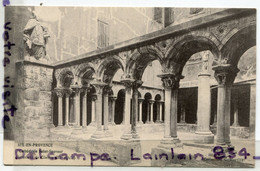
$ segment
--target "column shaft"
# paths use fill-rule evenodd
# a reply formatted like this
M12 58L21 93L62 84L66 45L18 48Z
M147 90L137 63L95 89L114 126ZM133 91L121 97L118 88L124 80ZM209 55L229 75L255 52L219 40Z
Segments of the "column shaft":
M62 97L58 97L58 126L63 126L63 118L62 103Z
M213 67L212 69L215 70L214 76L218 82L218 90L217 121L217 137L216 135L217 140L217 144L222 145L226 145L230 146L231 145L230 138L230 117L231 97L231 89L233 82L234 81L238 71L240 71L236 68L229 64L221 64L223 65L218 65Z
M108 130L108 113L109 115L108 110L108 102L109 98L108 100L108 94L104 94L103 99L104 97L104 105L103 103L104 111L104 130Z
M95 103L96 119L97 131L102 131L102 94L97 94L97 99Z
M65 98L66 102L66 105L65 103L66 107L65 120L65 126L68 127L69 127L69 117L70 107L70 103L69 99L72 92L71 89L67 89L66 92L66 100Z
M83 97L83 100L82 104L83 102L82 107L82 127L86 127L87 125L87 91L86 91Z
M231 87L226 85L220 85L218 88L218 97L217 116L217 144L223 145L228 144L230 144L230 107Z
M171 135L173 138L177 138L177 107L178 93L178 89L174 89L172 90L171 101L171 110L170 110L171 112L170 121L171 119L170 123L171 121L170 127L171 131Z
M163 108L162 109L163 105L162 107L163 103L161 102L159 103L160 111L160 122L162 122L162 118Z
M142 120L142 107L143 99L142 99L140 100L139 101L139 123L143 123Z
M171 122L171 89L167 89L169 88L165 89L165 115L164 122L165 126L164 133L164 138L170 138L171 136L171 126L170 128Z
M96 104L95 105L96 101L95 103L96 98L94 99L92 98L91 106L92 104L91 108L92 106L91 111L91 124L94 124L96 121L96 106L95 108Z
M116 97L112 97L111 104L111 121L112 125L115 125L114 118L115 120L115 105Z
M125 89L125 96L124 113L125 115L124 120L125 118L124 122L125 128L123 135L122 134L121 139L128 140L132 139L133 137L131 133L130 117L131 107L132 88L132 84L134 80L125 79L127 80L122 80L123 83L124 81Z
M133 89L132 104L133 108L132 113L131 123L132 122L131 126L131 130L133 135L133 138L138 138L136 129L138 114L138 90L136 86L134 86Z
M150 122L153 123L154 123L153 120L153 115L154 115L153 111L154 101L150 101Z
M75 95L73 99L74 105L74 112L75 122L75 126L78 127L80 126L80 93L78 92L79 93L75 93Z
M66 95L66 110L65 121L65 125L68 126L69 126L69 96L67 97Z
M208 134L206 133L211 134L210 130L209 129L210 122L211 100L210 87L210 83L209 78L210 80L210 74L199 74L198 96L198 101L197 120L197 133Z

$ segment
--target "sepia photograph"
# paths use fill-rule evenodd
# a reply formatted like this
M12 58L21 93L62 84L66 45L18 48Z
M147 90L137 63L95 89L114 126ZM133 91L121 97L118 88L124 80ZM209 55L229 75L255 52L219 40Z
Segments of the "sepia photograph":
M2 97L4 101L4 112L2 123L4 133L3 150L4 165L52 165L75 166L154 167L255 168L256 82L256 8L214 8L160 7L89 7L67 6L6 6L3 37L4 43L3 65L4 69L4 91Z

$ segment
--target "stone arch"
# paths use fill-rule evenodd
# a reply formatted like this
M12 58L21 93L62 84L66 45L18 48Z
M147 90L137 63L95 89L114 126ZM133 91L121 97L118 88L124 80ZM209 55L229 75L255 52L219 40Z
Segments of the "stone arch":
M240 58L247 50L256 45L256 23L251 23L251 24L239 28L235 28L231 31L229 33L223 40L223 43L225 43L222 49L221 50L221 60L220 62L224 64L230 64L236 67Z
M171 43L171 48L169 48L165 54L165 60L163 64L163 68L166 73L168 72L176 74L181 74L182 71L184 66L191 56L196 53L207 50L211 51L214 57L214 61L218 61L220 54L219 48L221 47L221 44L214 35L210 33L196 32L192 32L192 33L185 35L181 37L172 44Z
M85 63L81 64L76 68L75 73L75 84L78 83L80 85L86 85L92 80L95 78L96 78L96 70L93 68L95 68L93 64L91 63Z
M123 60L118 56L116 55L105 58L102 62L101 62L97 70L97 77L102 81L106 83L111 83L113 78L113 77L117 71L117 70L121 68L123 71L124 73L125 69L125 64Z
M59 88L63 87L64 88L69 88L72 83L75 76L74 75L72 71L68 68L63 68L65 69L57 70L55 73L55 77L57 81L57 87Z
M159 60L160 64L162 64L163 59L163 55L161 51L155 46L150 45L150 46L141 47L134 50L127 62L126 65L126 73L127 75L131 75L134 79L139 80L143 79L142 78L143 73L148 64L155 60Z
M155 101L161 101L162 99L161 95L160 94L156 94L154 98Z

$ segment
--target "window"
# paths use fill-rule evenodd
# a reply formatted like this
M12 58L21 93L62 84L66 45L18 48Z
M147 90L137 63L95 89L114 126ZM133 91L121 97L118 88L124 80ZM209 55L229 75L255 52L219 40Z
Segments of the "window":
M164 25L164 27L166 27L170 25L174 22L174 12L172 8L161 8L158 7L154 8L153 19L157 22Z
M190 8L190 14L196 14L201 12L202 10L203 12L203 8Z
M109 44L109 29L108 24L102 21L98 20L98 48L103 48L108 46Z

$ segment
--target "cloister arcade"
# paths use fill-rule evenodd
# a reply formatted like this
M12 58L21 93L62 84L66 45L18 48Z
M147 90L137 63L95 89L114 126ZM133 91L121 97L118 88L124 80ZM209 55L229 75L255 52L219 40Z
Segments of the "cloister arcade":
M53 124L59 128L87 129L88 126L95 126L96 130L91 137L96 139L114 136L109 130L109 125L124 125L124 132L120 139L130 140L139 138L136 126L143 124L164 124L164 132L162 143L180 144L177 134L177 123L193 123L197 125L196 132L199 141L203 143L214 143L214 136L210 130L210 125L216 124L216 133L215 143L223 145L230 145L230 122L237 119L229 114L236 109L230 104L234 102L237 90L232 90L241 85L232 85L239 71L238 64L241 57L245 52L256 45L256 30L255 11L249 10L231 11L222 14L220 18L214 19L210 16L206 16L203 20L190 21L179 26L175 26L100 50L88 54L84 54L70 61L63 61L55 64L53 88L56 95L53 99ZM209 51L213 57L211 64L206 54L202 61L201 71L198 77L198 86L180 89L183 69L192 55L204 51ZM159 61L163 73L157 76L162 80L162 88L156 88L143 86L142 76L146 68L152 61ZM251 96L255 93L255 84L245 85L246 97L240 97L250 101L246 102L248 113L254 113L254 100ZM119 69L123 71L120 82L112 80ZM210 83L210 72L214 72L216 86ZM196 111L194 116L189 110ZM216 115L211 115L214 110ZM252 119L250 114L248 121Z

